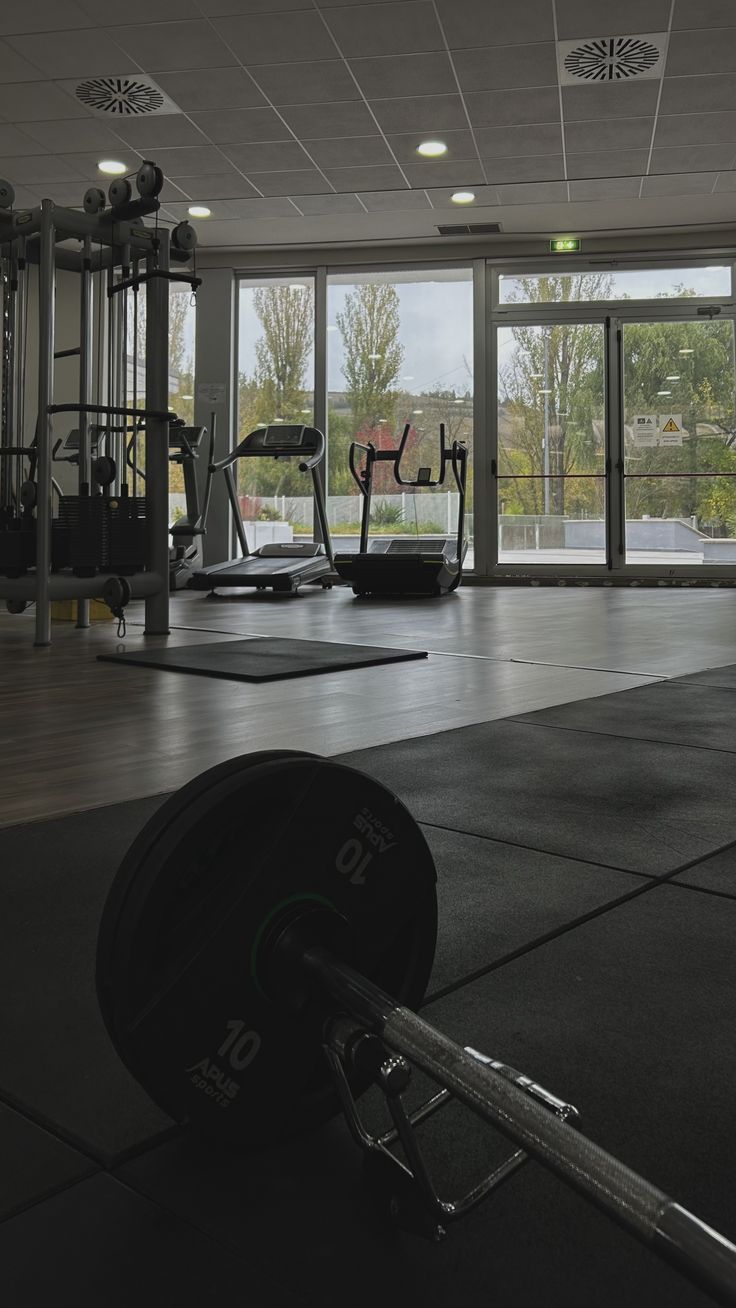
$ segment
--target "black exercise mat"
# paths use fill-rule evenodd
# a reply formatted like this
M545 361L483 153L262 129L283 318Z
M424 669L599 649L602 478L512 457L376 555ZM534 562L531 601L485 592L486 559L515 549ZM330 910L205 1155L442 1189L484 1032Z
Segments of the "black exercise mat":
M154 649L131 653L97 655L99 660L213 677L258 683L418 659L427 657L427 651L395 649L371 646L275 638L251 638Z
M7 1106L0 1104L0 1215L0 1222L11 1214L69 1185L96 1170L94 1162L58 1139L49 1132Z
M587 861L651 875L663 875L736 839L736 810L731 799L736 787L736 755L555 728L507 719L475 725L341 755L341 760L373 775L396 792L418 820ZM625 691L614 697L620 701L638 691Z
M692 746L707 749L736 752L736 700L732 691L717 685L705 685L690 679L678 679L673 681L636 687L625 691L592 698L516 716L508 720L550 727L558 727L631 738Z
M654 885L647 893L578 927L436 1002L425 1014L453 1037L509 1061L580 1107L582 1130L728 1235L736 1236L736 1197L732 1181L736 1155L732 1125L736 996L732 982L736 904L675 887ZM131 1185L265 1268L288 1247L285 1275L292 1286L315 1288L322 1308L342 1308L348 1282L352 1308L369 1308L387 1298L441 1308L495 1300L560 1308L617 1308L624 1303L696 1308L711 1301L540 1167L530 1164L435 1247L381 1225L360 1186L360 1156L340 1120L284 1145L277 1142L246 1161L209 1152L187 1137L171 1141L123 1165L119 1174ZM473 1181L503 1148L495 1134L458 1107L435 1119L423 1129L430 1165Z
M0 893L3 905L0 944L0 988L6 999L0 1007L0 1094L104 1162L138 1146L172 1124L150 1101L120 1062L110 1042L99 1011L94 984L96 938L102 907L110 884L127 847L164 797L160 797L101 808L45 822L0 829Z
M703 860L688 868L673 879L675 882L702 889L715 891L736 898L736 844L708 858Z
M673 679L674 683L686 685L695 685L716 686L728 689L736 689L736 664L727 665L710 668Z
M255 1268L250 1251L240 1255L224 1248L216 1236L213 1240L105 1174L76 1185L0 1226L0 1259L4 1301L12 1308L42 1308L46 1305L71 1305L78 1308L230 1308L298 1308L308 1302L304 1296L282 1289L284 1258L278 1258L267 1272Z

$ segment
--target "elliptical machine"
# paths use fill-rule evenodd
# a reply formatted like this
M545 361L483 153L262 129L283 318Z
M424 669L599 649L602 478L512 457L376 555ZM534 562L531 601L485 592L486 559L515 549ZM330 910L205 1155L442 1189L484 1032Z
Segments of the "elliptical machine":
M203 567L202 539L206 533L206 521L209 507L211 484L209 477L203 504L200 499L196 467L200 449L207 435L207 427L187 427L182 419L174 419L169 426L169 463L182 467L186 508L184 513L169 525L171 541L169 553L169 589L173 592L187 587L192 576ZM215 413L211 414L209 447L207 463L213 463L215 448ZM133 445L136 438L134 433L127 446L128 466L133 467ZM145 481L145 473L138 466L136 475Z

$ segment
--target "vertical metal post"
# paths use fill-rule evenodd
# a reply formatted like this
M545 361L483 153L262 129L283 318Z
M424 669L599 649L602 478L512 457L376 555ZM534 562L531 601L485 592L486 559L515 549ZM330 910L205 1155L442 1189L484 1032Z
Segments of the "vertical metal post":
M498 484L496 476L498 447L496 392L496 361L495 330L491 318L490 270L484 258L473 260L473 437L471 454L473 466L473 572L487 576L496 567L498 547Z
M168 512L169 496L168 419L146 419L145 442L147 540L147 570L157 573L161 579L161 590L145 600L145 630L147 634L169 632L169 594L168 585L169 551ZM168 409L169 317L169 284L166 279L153 277L147 284L145 347L146 369L146 408L166 413ZM169 271L169 238L167 229L158 228L158 249L147 258L147 271Z
M80 281L80 314L79 399L80 405L92 404L93 313L93 280L91 268L91 239L88 235L84 240ZM79 416L78 494L83 483L89 484L91 477L91 440L89 415L82 410ZM76 626L81 629L89 627L89 599L79 598L76 604L77 617Z
M618 319L608 317L605 326L605 436L606 440L605 459L605 498L604 502L606 554L606 565L610 571L620 570L625 565L626 514L625 501L624 460L623 351L622 323Z
M328 427L327 356L327 271L325 265L316 268L315 277L314 350L314 426L324 433L326 441L326 452L324 462L316 470L323 496L328 521L329 521L328 496L330 452ZM315 541L325 542L323 530L313 502L313 532Z
M0 392L0 446L11 446L15 443L13 413L14 381L14 345L16 333L16 296L14 288L15 263L11 256L3 260L2 284L3 300L2 331L2 384ZM0 506L10 509L13 501L12 457L0 457Z
M17 262L17 305L16 309L15 386L15 422L16 444L25 445L25 392L27 357L28 286L29 276L29 268L26 256L25 240L21 242Z
M54 204L44 198L41 207L39 285L39 354L38 361L37 478L38 486L36 539L35 646L48 646L51 641L50 574L51 556L52 484L51 450L52 434L52 418L49 409L53 396L55 305L55 245Z
M549 328L545 325L542 329L544 349L544 424L543 447L544 501L544 514L548 517L550 508L550 462L549 439L550 432L549 413Z

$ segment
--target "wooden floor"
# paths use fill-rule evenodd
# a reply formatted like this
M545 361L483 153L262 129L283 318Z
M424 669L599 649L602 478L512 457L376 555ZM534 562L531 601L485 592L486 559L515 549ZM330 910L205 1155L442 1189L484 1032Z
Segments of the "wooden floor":
M50 649L33 649L33 611L19 616L0 614L0 826L171 790L222 759L264 748L291 747L331 754L598 695L708 667L736 662L736 594L727 590L556 588L468 588L444 600L404 602L356 602L347 590L307 592L297 600L249 594L217 600L185 594L173 598L171 637L145 637L142 606L131 606L125 649L215 641L234 635L267 635L428 649L429 660L256 685L99 663L95 656L118 646L113 623L96 624L84 633L65 623L55 624Z

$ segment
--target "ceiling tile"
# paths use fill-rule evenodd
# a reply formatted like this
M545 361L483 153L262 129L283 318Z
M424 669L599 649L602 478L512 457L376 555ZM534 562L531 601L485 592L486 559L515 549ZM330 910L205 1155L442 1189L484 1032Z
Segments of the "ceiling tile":
M382 136L375 136L314 140L305 140L303 145L319 168L359 166L392 165L394 160Z
M278 197L233 199L228 206L238 217L243 218L298 217L288 198Z
M237 15L269 14L279 11L288 11L313 8L312 0L197 0L201 12L210 17Z
M265 105L264 97L247 73L239 67L225 67L203 72L201 76L193 76L191 71L179 73L161 73L156 76L157 83L184 112L192 112L232 108L249 108Z
M450 49L475 48L487 46L502 46L554 40L553 14L551 0L523 0L523 3L511 4L506 0L437 0L437 7Z
M110 35L143 69L176 70L223 67L236 63L235 57L206 21L151 23L110 28Z
M229 173L207 174L200 182L197 176L177 179L177 184L189 197L204 199L208 197L212 199L225 199L250 196L257 196L257 191L233 168ZM228 161L223 159L223 166L228 167Z
M732 192L736 191L736 171L725 172L725 171L720 173L715 189L716 193L728 192Z
M244 65L281 64L285 62L308 62L315 59L334 59L336 53L334 44L319 15L314 11L297 11L289 14L289 20L285 21L283 15L269 13L247 16L213 18L214 27Z
M488 182L493 184L532 181L557 180L564 178L564 157L561 153L533 156L483 159Z
M472 159L451 161L435 160L423 160L417 163L404 165L403 170L412 187L449 187L454 186L467 187L484 184L486 180L483 169L475 155Z
M209 222L199 234L199 242L200 248L247 248L254 237L250 224L242 220Z
M435 95L430 96L388 99L376 99L371 102L371 107L383 131L397 133L413 131L424 133L455 129L466 129L468 125L467 118L460 95Z
M96 119L87 118L81 120L74 118L67 120L61 119L45 122L26 123L23 130L39 145L35 153L52 152L67 152L71 149L76 151L97 150L120 150L121 146L120 136L111 130L107 123ZM10 152L3 149L0 153Z
M473 190L476 197L475 203L470 206L458 206L452 203L452 195L456 189L455 187L445 188L429 188L427 193L432 204L435 209L446 209L453 212L463 212L472 215L477 209L496 206L498 202L498 191L496 187L482 186L473 186Z
M78 5L70 0L24 0L23 4L5 4L0 7L0 35L19 33L41 32L90 27L89 18Z
M567 183L563 181L552 181L512 185L503 185L498 187L499 201L500 205L517 205L541 203L566 203L568 198Z
M191 198L188 193L180 187L174 184L170 179L166 179L159 198L162 204L169 202L179 202L185 200L191 204Z
M360 100L360 92L353 78L342 60L335 58L308 63L280 63L253 67L250 71L265 94L275 106L315 103L333 103Z
M76 182L83 194L85 184L80 173L64 157L56 155L39 155L26 158L10 158L0 157L0 176L5 177L14 184L25 184L29 185L58 182Z
M565 128L566 150L571 153L578 153L590 150L607 150L637 148L650 148L654 123L653 117L634 118L598 119L587 122L578 122L566 123Z
M644 177L642 187L642 198L673 195L700 194L707 194L711 192L719 174L715 173L699 173Z
M126 0L123 15L119 6L107 0L77 0L81 7L97 26L108 27L119 25L121 15L130 23L150 23L199 18L203 5L198 5L192 0Z
M156 154L156 162L163 170L165 174L174 177L196 176L200 174L219 174L227 171L227 162L220 151L215 146L205 145L206 146L159 149Z
M451 93L456 93L457 85L448 54L443 52L354 59L350 61L350 66L366 98L370 99L391 95L398 91L405 96Z
M570 86L562 87L563 114L565 122L594 120L598 118L635 117L652 114L656 111L659 88L658 80L636 83Z
M324 194L327 188L324 176L316 169L299 170L277 171L251 174L250 179L262 194L268 196L287 196L291 194Z
M148 150L169 147L206 144L206 138L190 119L181 114L169 114L131 120L122 120L116 124L117 134L132 147L141 150Z
M666 76L731 72L736 71L736 27L696 31L673 32L670 38L666 68Z
M465 101L473 128L512 126L531 123L560 123L560 101L557 87L473 92L465 94Z
M39 141L36 135L30 130L37 125L27 125L27 131L21 131L11 124L0 124L0 155L7 156L24 156L38 154L43 154L56 148L53 144L46 144L43 140ZM67 132L62 134L65 144L68 140L68 125Z
M675 10L673 20L673 29L696 29L725 27L736 24L736 8L731 0L675 0Z
M33 121L45 121L57 117L64 119L75 118L89 118L88 112L82 105L51 82L34 81L26 83L14 83L0 87L0 117L21 125Z
M324 215L335 216L347 214L364 213L365 208L354 194L344 194L310 195L290 195L292 202L307 216L319 216Z
M229 143L247 143L290 139L289 130L276 112L269 107L263 108L208 111L192 115L194 123L213 142L220 144Z
M473 133L469 130L442 131L442 140L448 147L448 159L477 159L477 153ZM399 164L408 163L417 163L421 161L421 157L417 155L418 136L416 132L404 134L392 134L387 137L390 146Z
M689 146L659 149L654 148L649 172L657 174L672 174L681 172L718 171L722 169L730 169L736 159L736 143L704 146Z
M7 42L18 55L34 64L46 75L55 79L104 75L114 75L138 71L136 64L110 37L106 31L91 29L10 37ZM0 56L0 79L9 80L25 80L27 74L23 72L6 73Z
M562 40L644 32L659 32L668 29L671 4L669 0L618 0L614 6L607 0L556 0L558 39Z
M663 115L673 115L691 113L731 110L736 101L736 73L727 73L702 76L664 77L659 112Z
M574 180L569 183L570 199L574 201L600 200L626 198L638 198L642 179L636 176L625 177Z
M381 166L377 167L355 167L324 170L335 190L339 192L355 192L398 189L404 187L404 177L397 166Z
M541 42L526 45L459 50L453 53L454 66L463 91L498 90L513 88L557 85L557 71L554 42Z
M295 134L301 139L331 139L337 136L349 137L354 136L358 137L376 134L376 123L363 101L348 101L331 104L312 104L283 106L281 111L284 119Z
M396 212L429 209L431 206L423 190L400 190L388 191L368 191L360 194L360 198L366 209L370 212Z
M477 129L475 134L480 155L484 158L536 155L545 153L558 154L562 151L561 129L559 125L550 123L528 126Z
M568 178L600 178L641 174L646 170L648 159L648 149L611 151L591 152L579 154L567 154Z
M79 181L74 182L37 184L32 193L35 197L34 204L42 198L51 199L54 203L68 207L80 208L83 202L84 184ZM18 198L19 192L16 187L16 207L20 203Z
M258 143L226 145L223 151L239 170L245 173L256 171L260 172L310 168L313 165L298 142L289 140Z
M338 44L343 55L348 58L402 54L412 54L443 49L443 38L436 19L433 5L426 0L409 0L408 3L377 3L324 10L324 17Z
M688 114L665 116L658 119L655 141L655 146L679 146L702 143L706 144L736 141L736 111L729 112Z

